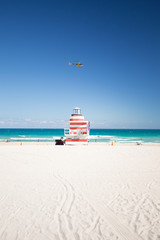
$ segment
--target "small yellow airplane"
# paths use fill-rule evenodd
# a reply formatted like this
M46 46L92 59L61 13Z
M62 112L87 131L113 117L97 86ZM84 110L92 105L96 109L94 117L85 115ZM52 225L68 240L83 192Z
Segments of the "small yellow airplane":
M77 65L75 66L80 67L85 66L79 62L77 63L70 63L69 61L69 65Z

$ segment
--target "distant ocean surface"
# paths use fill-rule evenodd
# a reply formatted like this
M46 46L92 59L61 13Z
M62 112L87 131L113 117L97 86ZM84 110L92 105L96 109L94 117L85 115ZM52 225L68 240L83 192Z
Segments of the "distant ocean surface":
M109 142L113 141L120 142L145 142L160 143L160 129L156 130L155 128L154 130L148 129L91 129L90 131L89 142ZM12 142L18 141L33 142L39 141L42 142L52 142L61 137L64 137L64 129L0 129L0 142L5 142L8 140Z

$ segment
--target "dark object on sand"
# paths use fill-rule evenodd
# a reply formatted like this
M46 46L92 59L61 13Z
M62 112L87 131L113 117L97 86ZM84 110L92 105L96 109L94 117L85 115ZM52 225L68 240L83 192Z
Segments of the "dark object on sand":
M65 143L65 141L62 137L61 139L55 140L55 145L64 145Z

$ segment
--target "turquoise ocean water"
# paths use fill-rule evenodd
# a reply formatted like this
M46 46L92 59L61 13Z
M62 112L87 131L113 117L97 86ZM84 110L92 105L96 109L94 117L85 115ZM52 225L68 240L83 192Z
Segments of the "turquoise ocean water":
M155 130L147 129L91 129L90 132L89 141L92 142L109 142L113 141L120 142L136 142L138 141L144 143L142 142L147 142L160 143L160 129L153 129ZM48 141L50 142L54 142L56 138L57 139L61 137L64 137L64 129L0 129L0 142L5 142L8 140L12 142L18 141L33 142L37 142L38 140L42 142Z

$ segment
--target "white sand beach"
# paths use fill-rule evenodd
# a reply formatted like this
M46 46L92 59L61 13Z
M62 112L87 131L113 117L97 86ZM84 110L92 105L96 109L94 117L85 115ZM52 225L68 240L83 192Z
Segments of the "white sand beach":
M18 143L4 143L0 145L0 240L91 240L124 240L136 240L140 239L155 240L160 239L160 144L144 144L141 146L125 144L118 144L113 146L105 144L90 144L87 146L56 146L50 143L38 143L22 144L22 146Z

